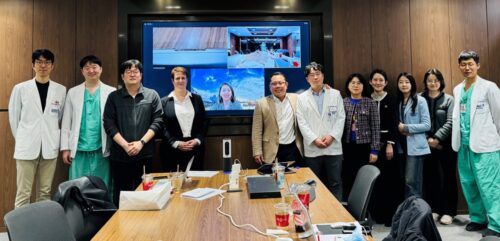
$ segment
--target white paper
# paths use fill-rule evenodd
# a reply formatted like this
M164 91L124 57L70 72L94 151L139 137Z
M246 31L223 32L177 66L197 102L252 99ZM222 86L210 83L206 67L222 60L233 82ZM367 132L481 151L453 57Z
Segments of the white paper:
M120 191L120 201L119 210L158 210L163 208L167 202L170 197L172 188L170 182L158 182L151 190L145 191Z
M225 190L222 190L210 188L198 188L181 194L181 197L196 200L201 201L212 197L225 192Z
M194 171L190 170L188 174L189 177L207 177L209 178L214 176L219 172L217 171Z

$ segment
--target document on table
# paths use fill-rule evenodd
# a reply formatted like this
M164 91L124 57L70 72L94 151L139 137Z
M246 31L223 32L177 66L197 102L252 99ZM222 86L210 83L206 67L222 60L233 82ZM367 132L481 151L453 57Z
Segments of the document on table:
M192 190L181 194L181 197L191 199L197 200L199 201L207 199L214 196L225 192L225 190L222 190L210 188L198 188L193 190Z
M190 170L188 173L188 177L211 177L215 176L218 172L219 171L194 171Z

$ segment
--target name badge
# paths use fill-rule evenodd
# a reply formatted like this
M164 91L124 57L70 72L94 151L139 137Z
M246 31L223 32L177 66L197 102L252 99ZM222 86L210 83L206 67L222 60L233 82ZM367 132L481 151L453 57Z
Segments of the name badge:
M465 113L466 111L466 104L460 104L460 111L461 113Z
M60 102L57 100L53 101L52 101L50 110L50 114L53 115L57 115L59 114L60 106Z

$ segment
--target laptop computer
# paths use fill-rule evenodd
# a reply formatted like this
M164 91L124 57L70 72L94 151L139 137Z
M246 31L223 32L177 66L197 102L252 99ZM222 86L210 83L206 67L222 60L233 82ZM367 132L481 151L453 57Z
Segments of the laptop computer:
M276 182L272 176L248 176L247 179L247 188L250 199L265 198L277 198L281 197L280 190Z

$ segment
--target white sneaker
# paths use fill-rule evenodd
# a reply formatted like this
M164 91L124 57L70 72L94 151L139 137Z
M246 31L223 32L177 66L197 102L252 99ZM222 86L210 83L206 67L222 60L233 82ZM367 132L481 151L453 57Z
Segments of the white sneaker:
M432 216L434 221L438 221L439 219L439 214L435 213L432 213Z
M448 215L443 215L440 220L440 223L444 225L448 225L452 223L453 221L453 217L452 217Z

